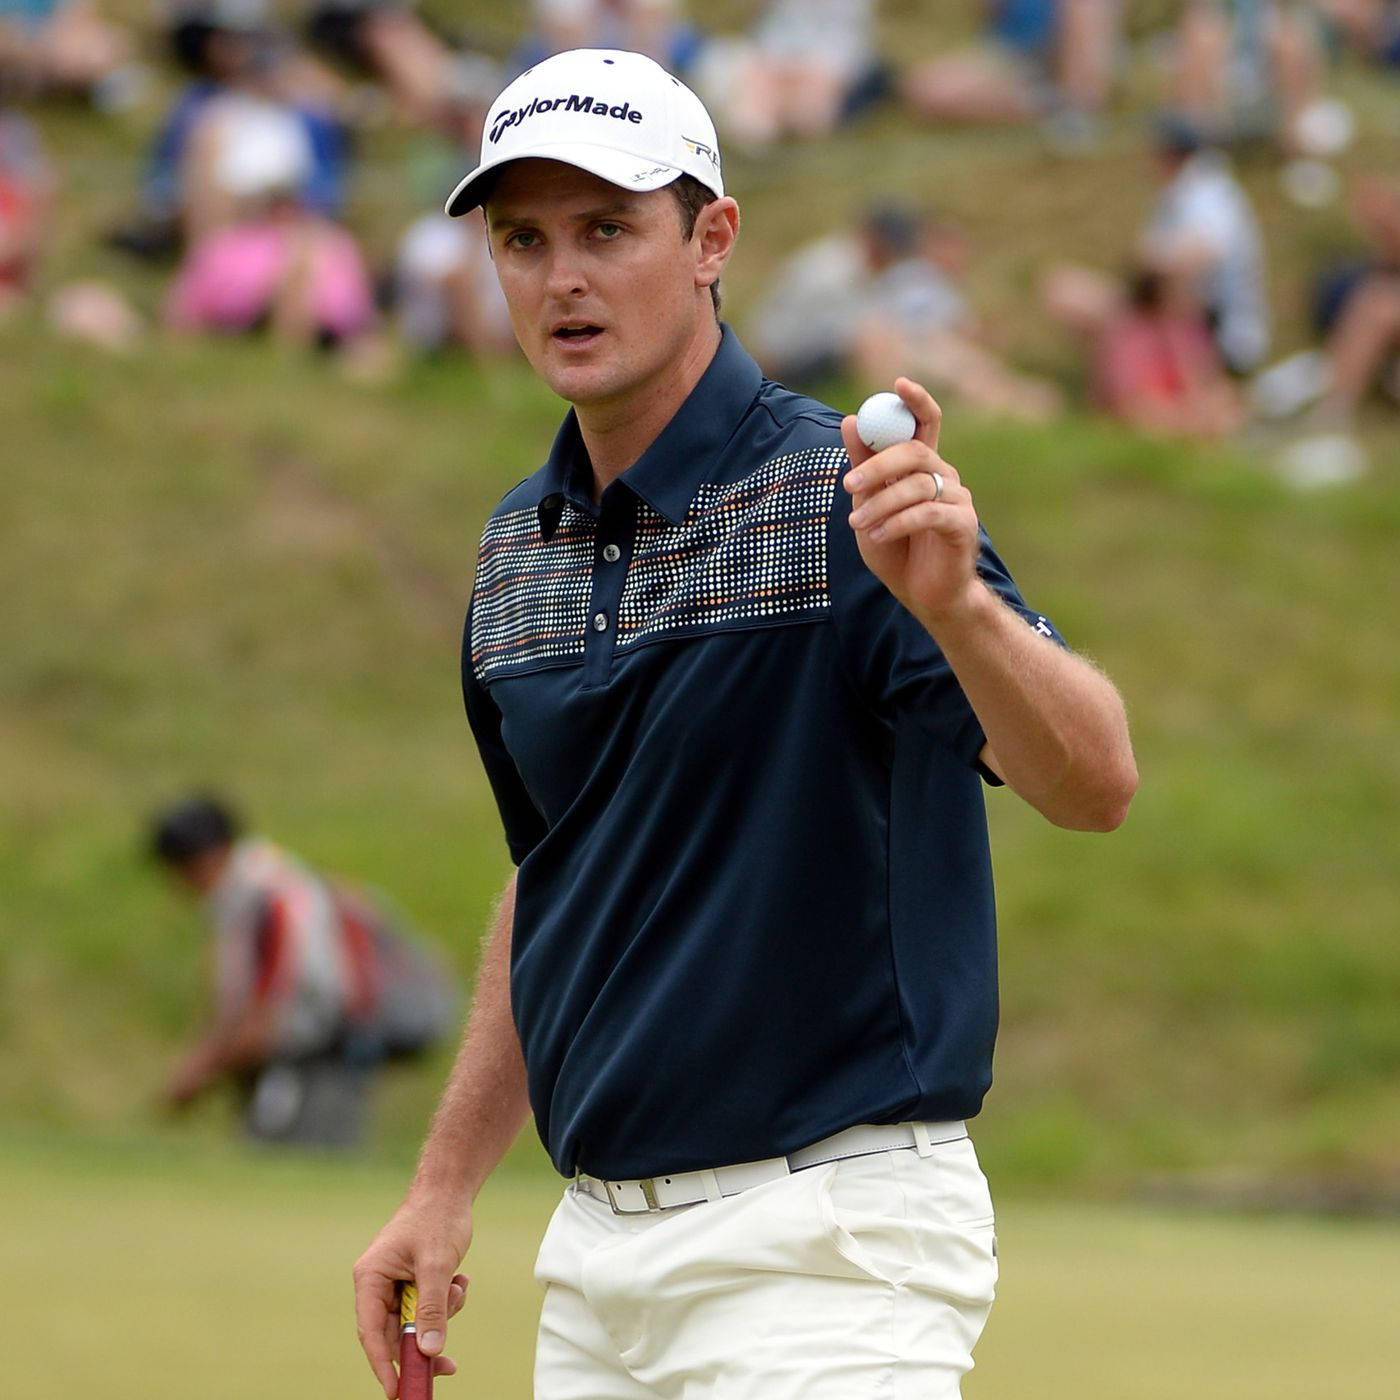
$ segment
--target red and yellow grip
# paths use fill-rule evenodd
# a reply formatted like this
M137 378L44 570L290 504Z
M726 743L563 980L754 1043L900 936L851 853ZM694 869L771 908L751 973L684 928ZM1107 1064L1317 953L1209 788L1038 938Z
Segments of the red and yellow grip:
M399 1400L432 1400L432 1358L422 1355L417 1346L416 1312L417 1300L415 1285L405 1282L400 1288L399 1396Z

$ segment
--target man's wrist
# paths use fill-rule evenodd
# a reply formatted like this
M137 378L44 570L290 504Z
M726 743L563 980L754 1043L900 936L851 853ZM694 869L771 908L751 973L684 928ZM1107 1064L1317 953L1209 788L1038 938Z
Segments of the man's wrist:
M971 633L984 626L1000 606L998 599L979 577L974 575L952 600L945 606L936 610L921 608L913 610L916 618L935 640L943 643Z
M464 1166L459 1168L436 1164L426 1167L420 1166L407 1193L409 1199L423 1202L450 1203L453 1208L472 1206L485 1178L476 1176Z
M461 1141L456 1143L428 1143L421 1157L410 1188L410 1196L463 1203L470 1207L499 1161L499 1156L480 1152L480 1142Z

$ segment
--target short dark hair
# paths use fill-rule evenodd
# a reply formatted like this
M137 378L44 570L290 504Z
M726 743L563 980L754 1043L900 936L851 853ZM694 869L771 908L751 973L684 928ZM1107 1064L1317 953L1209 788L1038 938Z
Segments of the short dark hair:
M1160 310L1166 301L1167 287L1167 278L1161 271L1147 267L1139 267L1130 274L1128 286L1128 302L1134 309L1150 312Z
M1199 122L1180 112L1173 110L1168 110L1157 114L1153 123L1153 143L1157 153L1173 158L1184 160L1210 145L1209 134Z
M683 174L668 186L676 202L680 214L683 240L689 240L693 234L699 215L706 206L719 198L713 191L692 175ZM717 317L722 303L718 279L710 287L712 303Z
M200 794L187 797L158 813L151 822L150 852L157 860L172 866L182 865L208 851L231 845L241 833L241 823L225 803L211 796Z

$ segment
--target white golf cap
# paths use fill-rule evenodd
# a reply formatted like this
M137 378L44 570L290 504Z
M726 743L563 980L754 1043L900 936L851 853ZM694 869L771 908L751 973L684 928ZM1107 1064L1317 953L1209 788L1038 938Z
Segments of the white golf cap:
M490 174L508 162L528 158L556 160L579 167L611 183L643 191L659 189L688 173L719 196L723 191L718 142L713 123L698 96L649 57L621 50L575 50L552 56L519 76L493 101L484 126L480 164L454 189L445 207L448 215L461 215L480 205L490 188Z

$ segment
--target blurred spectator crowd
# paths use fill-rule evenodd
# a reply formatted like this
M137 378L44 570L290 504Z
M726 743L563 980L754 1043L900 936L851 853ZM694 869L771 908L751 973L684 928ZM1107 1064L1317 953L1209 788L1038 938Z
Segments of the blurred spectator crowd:
M1075 399L1150 434L1239 438L1275 422L1281 469L1301 486L1348 480L1367 466L1353 427L1363 399L1400 403L1400 190L1387 171L1337 172L1357 124L1334 90L1340 71L1400 75L1400 2L1368 0L963 0L970 42L935 54L887 52L877 0L768 0L754 5L743 33L707 33L677 0L539 0L520 5L513 49L471 38L472 6L419 13L410 0L306 0L294 13L263 0L163 0L142 24L121 21L101 0L0 0L0 319L36 301L55 329L119 351L152 335L252 335L327 352L357 374L383 375L406 354L514 355L516 346L479 220L443 216L440 197L474 160L490 98L516 73L559 49L600 46L643 50L683 76L711 105L728 152L754 169L882 109L930 137L952 125L1020 125L1036 131L1050 158L1093 163L1116 116L1132 112L1158 184L1133 247L1101 251L1110 262L1045 265L1029 313L1054 326L1082 367L1077 380L1018 364L968 288L977 249L948 212L885 199L791 253L771 275L741 328L769 374L803 388L833 375L881 386L903 372L980 411L1044 423ZM94 122L160 109L125 216L104 231L106 243L168 277L158 314L143 315L121 280L60 282L44 261L65 194L61 158L39 138L44 110L62 105ZM1314 269L1312 346L1278 360L1269 315L1269 251L1234 162L1270 162L1288 198L1303 209L1345 199L1354 246ZM373 262L347 215L365 133L388 124L408 132L404 168L414 188L392 256ZM1159 80L1147 100L1137 79L1145 54Z

